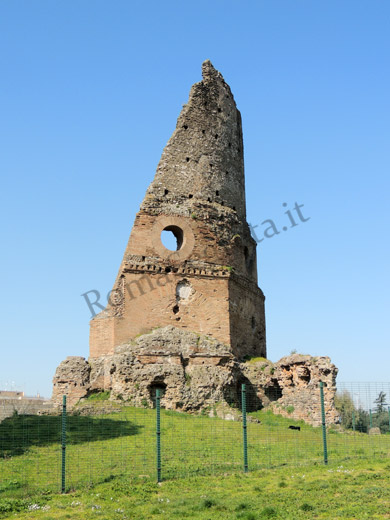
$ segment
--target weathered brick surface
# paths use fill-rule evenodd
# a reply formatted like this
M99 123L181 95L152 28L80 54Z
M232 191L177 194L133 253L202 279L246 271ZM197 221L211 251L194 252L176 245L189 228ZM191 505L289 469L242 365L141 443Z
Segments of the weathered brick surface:
M192 87L189 100L180 114L175 131L164 150L155 175L137 215L114 287L110 305L91 321L90 344L90 357L95 358L107 354L113 354L115 347L152 329L169 325L207 335L226 344L229 350L239 358L249 355L266 355L265 332L264 297L257 285L256 258L256 245L250 234L246 220L242 130L240 115L229 87L209 61L202 66L203 80ZM161 240L161 232L166 229L171 230L179 240L176 252L166 249ZM190 295L182 297L178 288L183 284L190 286Z
M53 394L52 399L56 405L60 405L62 402L62 396L67 394L67 402L69 406L72 406L78 402L81 398L85 397L90 389L90 374L91 368L85 358L78 356L68 356L57 368L53 380Z
M243 375L256 386L259 400L263 406L268 407L278 414L296 419L301 419L315 426L321 426L321 408L319 384L322 380L324 384L324 396L326 420L326 424L333 424L338 422L339 416L334 404L334 400L336 392L336 378L338 370L328 356L314 357L307 355L295 354L281 358L275 365L267 360L242 364Z

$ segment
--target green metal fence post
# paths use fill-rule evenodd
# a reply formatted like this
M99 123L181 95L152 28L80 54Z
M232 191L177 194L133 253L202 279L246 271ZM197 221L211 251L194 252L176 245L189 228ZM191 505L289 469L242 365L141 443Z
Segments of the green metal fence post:
M352 412L352 422L353 430L355 433L355 414L356 413Z
M243 443L244 465L244 472L247 473L248 471L248 458L247 435L247 428L246 405L246 385L242 383L241 395L242 393L242 411L243 433Z
M390 406L388 407L389 421L389 432L390 430Z
M324 397L323 382L320 382L320 392L321 406L322 426L323 442L324 464L326 465L328 462L327 441L326 436L326 429L325 410Z
M373 426L372 414L372 410L370 409L369 409L369 425L371 430Z
M160 419L160 389L156 388L156 431L157 453L157 482L161 482L161 442Z
M65 494L66 482L66 420L67 416L66 405L66 395L63 395L62 414L62 427L61 436L62 454L61 477L61 492Z

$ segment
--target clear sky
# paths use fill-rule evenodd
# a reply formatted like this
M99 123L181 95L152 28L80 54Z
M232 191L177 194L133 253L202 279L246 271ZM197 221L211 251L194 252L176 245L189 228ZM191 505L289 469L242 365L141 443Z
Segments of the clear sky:
M389 327L389 273L390 3L384 0L293 0L244 1L218 0L136 2L121 0L0 0L0 102L1 320L0 384L49 395L55 367L68 355L88 356L89 310L81 294L94 288L104 295L112 288L136 213L192 84L201 80L201 63L208 57L230 85L243 118L248 218L260 241L258 248L259 284L266 296L268 358L275 361L292 351L329 356L339 368L339 381L390 381ZM306 221L292 228L286 212L297 202ZM280 234L264 239L265 219L272 219Z

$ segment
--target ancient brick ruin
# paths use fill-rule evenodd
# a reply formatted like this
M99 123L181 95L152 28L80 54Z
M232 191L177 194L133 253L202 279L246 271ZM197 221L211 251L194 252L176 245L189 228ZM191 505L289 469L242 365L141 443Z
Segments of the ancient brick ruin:
M243 381L256 388L259 406L274 406L276 400L283 404L304 395L305 407L312 389L321 379L327 382L328 414L331 419L336 375L337 371L328 358L322 358L322 369L312 358L291 360L270 369L269 362L247 363L254 358L266 358L264 295L257 284L256 242L251 236L246 219L243 144L241 117L229 87L209 60L202 65L203 80L192 87L188 102L183 108L172 136L164 150L155 175L137 214L107 308L91 320L90 333L90 356L88 361L77 357L68 358L58 367L54 380L53 400L58 403L63 393L67 393L71 404L93 391L110 390L113 398L119 397L136 405L152 404L155 388L164 390L163 405L168 408L189 411L199 410L214 403L231 402ZM176 246L173 251L164 246L161 235L168 232L175 236ZM276 399L270 399L271 389L277 387Z
M176 129L164 150L154 179L148 189L136 218L112 294L112 304L91 321L90 356L94 358L113 353L116 347L151 329L168 325L208 335L225 344L236 357L266 355L265 336L264 295L257 285L256 244L250 233L246 218L242 130L240 117L230 88L208 60L202 65L203 80L192 87L188 103L184 107L177 121ZM178 244L175 251L168 250L160 240L163 230L173 233Z

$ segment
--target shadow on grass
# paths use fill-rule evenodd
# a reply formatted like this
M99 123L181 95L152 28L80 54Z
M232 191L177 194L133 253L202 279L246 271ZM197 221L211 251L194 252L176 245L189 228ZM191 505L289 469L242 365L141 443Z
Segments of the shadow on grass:
M7 458L23 454L33 446L47 446L53 444L61 444L62 418L57 416L18 415L5 419L0 425L0 458ZM142 427L126 420L115 420L108 418L83 416L79 415L70 416L66 419L66 435L67 445L98 441L138 434Z

